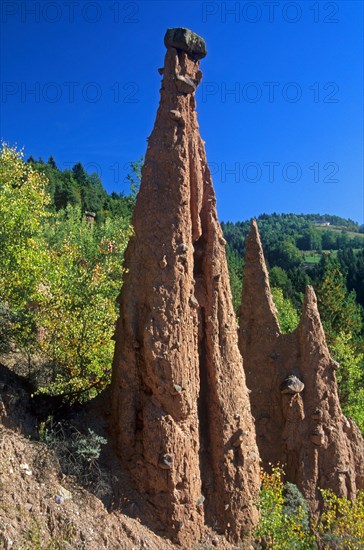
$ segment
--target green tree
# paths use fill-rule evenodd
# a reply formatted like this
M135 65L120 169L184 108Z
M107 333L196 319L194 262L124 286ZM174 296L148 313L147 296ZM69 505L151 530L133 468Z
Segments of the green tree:
M69 204L73 206L81 205L81 194L73 175L71 171L66 171L58 174L54 186L53 199L53 203L56 210L65 209Z
M335 259L324 257L321 261L319 268L320 279L317 286L318 304L321 317L330 351L334 359L338 361L340 367L337 372L340 400L345 414L352 416L360 428L364 431L364 392L363 388L364 380L364 357L362 351L362 344L361 335L362 327L361 306L356 303L355 291L348 292L346 287L345 278L340 269L339 262Z
M362 326L361 313L360 307L356 302L355 290L349 293L347 290L345 278L336 259L329 257L322 257L319 269L319 279L317 285L317 293L319 310L329 344L334 337L342 331L346 333L351 334L354 338L360 334Z
M346 282L348 290L355 290L358 302L364 307L364 249L359 250L354 252L352 248L343 249L338 251L338 260L339 260L341 269L346 278Z
M130 171L126 178L129 183L130 187L131 194L134 204L135 204L136 197L139 191L141 180L142 170L144 162L144 157L142 157L135 161L130 161Z
M330 250L337 249L337 236L335 232L331 230L326 230L322 232L322 249L326 250Z
M273 300L277 309L278 314L278 318L281 332L286 333L291 332L297 328L299 321L299 315L293 305L291 301L283 296L283 292L280 288L276 288L272 287L272 292Z
M39 346L48 363L48 378L44 378L41 391L54 394L62 394L69 400L90 398L102 389L109 381L113 350L112 336L117 315L116 298L120 290L123 275L122 260L124 251L130 232L129 221L124 219L107 220L102 224L88 224L82 215L79 207L69 207L59 212L52 222L44 226L44 234L49 246L49 262L47 271L44 275L43 291L38 295L38 305L36 313L36 322L42 329L43 336L39 340Z
M274 265L269 271L269 277L271 286L282 289L283 293L285 297L292 295L293 289L292 281L290 279L286 271L280 267Z
M337 371L337 376L341 406L342 406L344 414L353 418L360 429L364 434L364 354L358 350L358 347L354 341L352 335L344 332L339 332L334 338L331 344L330 349L332 356L339 364L339 368Z
M50 156L47 163L51 168L56 169L57 169L57 166L54 158L52 157L54 156Z
M68 206L52 214L47 190L49 183L42 170L49 171L62 179L63 173L48 164L39 169L39 163L24 163L21 153L4 145L0 157L0 214L2 222L0 228L0 328L2 340L6 339L27 354L36 383L42 392L63 395L65 400L73 401L90 398L103 388L108 381L113 351L112 335L117 314L116 299L121 287L123 271L122 265L123 253L130 234L130 216L116 216L101 223L88 224L80 207Z
M17 346L26 351L33 343L33 329L34 315L33 306L40 285L42 281L42 270L46 255L46 250L41 237L41 224L45 222L48 216L46 207L49 203L49 197L46 191L47 183L46 178L37 172L32 165L24 162L22 153L10 147L3 143L0 155L0 298L3 312L7 312L8 317L12 322L8 327L6 338L16 339Z
M302 250L321 250L322 246L322 235L314 226L310 226L302 231L301 236L298 237L297 242L297 247Z
M273 263L286 270L298 268L302 263L302 257L299 251L293 242L286 240L281 242L274 248L268 251L268 259L269 263Z
M80 186L81 188L85 188L88 184L87 180L88 176L86 171L81 163L79 162L74 165L72 169L73 174L76 180Z
M236 252L232 251L227 243L226 250L227 260L230 283L231 290L232 294L233 304L235 312L237 313L241 303L242 297L242 288L244 269L244 263L242 259Z

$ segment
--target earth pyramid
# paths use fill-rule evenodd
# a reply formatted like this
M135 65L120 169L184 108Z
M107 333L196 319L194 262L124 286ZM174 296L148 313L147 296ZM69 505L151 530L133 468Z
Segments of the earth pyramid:
M133 220L134 232L125 255L126 274L120 297L120 317L117 323L112 383L112 421L118 452L137 489L153 507L156 530L187 546L199 539L205 523L234 541L253 528L257 520L256 500L259 487L259 458L242 361L239 349L225 254L225 242L217 217L215 195L195 112L195 91L202 77L198 61L207 54L204 40L188 29L168 29L165 37L166 53L164 67L158 71L163 75L160 103L153 131L149 139Z
M364 488L364 443L359 430L353 421L345 417L341 411L335 373L338 365L330 356L319 314L316 297L312 287L307 287L300 323L296 330L288 335L281 333L270 289L268 273L265 262L257 224L253 220L246 244L245 271L239 329L239 346L243 357L248 387L251 391L252 412L256 422L257 442L264 469L269 469L269 464L284 464L288 480L297 485L309 502L311 510L314 514L320 506L319 488L329 488L341 496L355 498L357 490Z

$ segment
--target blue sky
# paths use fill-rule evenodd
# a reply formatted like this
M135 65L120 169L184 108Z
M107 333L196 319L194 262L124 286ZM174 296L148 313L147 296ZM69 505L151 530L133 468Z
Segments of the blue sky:
M152 129L159 100L160 76L156 69L162 66L165 50L163 39L167 27L183 26L190 28L205 38L209 54L200 62L204 77L197 93L197 106L201 134L204 139L217 195L219 218L226 221L246 219L264 212L333 213L364 223L363 167L363 2L350 0L330 2L265 0L234 2L175 1L1 0L1 137L9 143L24 147L26 155L47 159L52 154L62 170L80 160L90 172L97 171L108 191L128 191L126 179L128 161L140 158L146 151L146 140Z

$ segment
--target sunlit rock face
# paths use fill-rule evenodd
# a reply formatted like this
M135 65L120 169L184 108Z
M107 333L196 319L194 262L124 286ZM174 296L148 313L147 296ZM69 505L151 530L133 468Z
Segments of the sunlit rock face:
M354 422L343 415L340 406L335 371L339 365L331 359L319 315L315 293L312 287L307 287L300 324L292 334L281 334L269 284L269 279L257 226L254 220L247 240L242 301L239 318L239 345L243 358L253 415L255 419L258 446L264 468L269 470L269 463L285 465L288 480L296 484L309 501L311 509L314 513L320 505L319 488L331 488L339 495L354 498L358 489L364 487L364 442Z
M133 219L134 233L125 256L126 275L120 298L120 317L117 324L112 383L112 428L115 432L118 452L136 487L152 510L151 519L158 531L189 547L199 539L206 523L236 542L253 528L257 520L256 502L259 485L259 459L244 372L237 340L236 323L230 291L223 235L217 217L215 195L195 112L195 91L202 77L198 60L207 54L204 41L186 29L171 29L166 34L167 51L164 62L160 104L153 131L150 137Z

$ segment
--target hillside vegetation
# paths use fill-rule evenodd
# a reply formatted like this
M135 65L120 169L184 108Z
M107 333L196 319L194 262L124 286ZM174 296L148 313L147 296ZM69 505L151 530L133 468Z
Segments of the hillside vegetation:
M124 250L131 232L130 220L134 201L134 196L108 195L95 175L88 175L79 163L71 171L60 172L51 158L48 164L25 162L17 151L3 147L0 159L1 194L0 211L2 222L0 230L1 255L0 260L0 324L1 350L5 361L10 361L18 372L28 377L34 384L34 391L59 396L70 402L88 399L100 392L109 381L113 349L112 337L117 313L116 298L121 289L123 271L122 262ZM84 214L91 211L97 215L95 219Z

